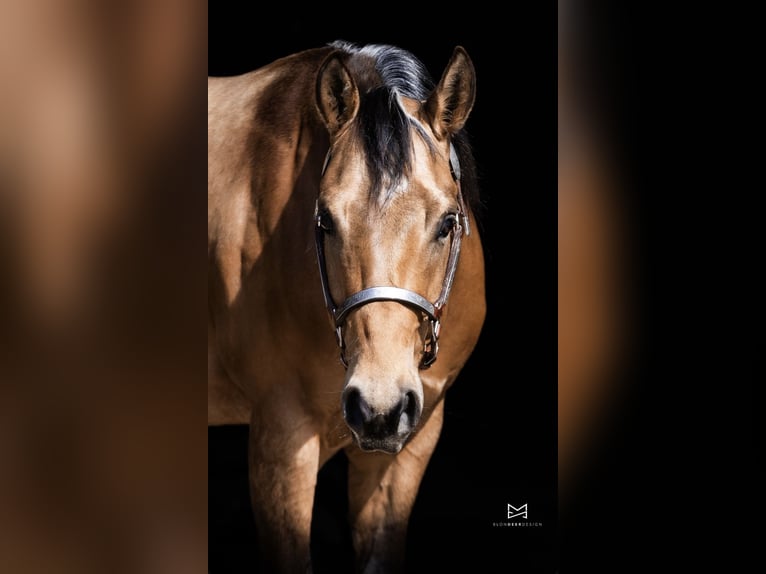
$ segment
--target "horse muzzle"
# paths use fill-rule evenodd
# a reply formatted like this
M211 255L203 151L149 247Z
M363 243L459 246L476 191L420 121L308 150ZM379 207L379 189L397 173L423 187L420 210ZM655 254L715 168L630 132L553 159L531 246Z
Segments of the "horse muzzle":
M357 444L363 451L380 451L391 454L396 454L401 450L418 423L422 410L422 400L414 390L404 390L399 393L398 400L374 400L372 392L366 396L360 387L350 384L344 391L342 396L343 414Z

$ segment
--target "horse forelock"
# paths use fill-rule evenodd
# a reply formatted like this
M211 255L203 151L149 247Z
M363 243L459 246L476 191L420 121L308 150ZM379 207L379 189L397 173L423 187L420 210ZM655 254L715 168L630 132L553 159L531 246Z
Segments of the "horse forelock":
M360 104L356 125L356 136L363 150L370 181L370 197L383 203L392 195L402 188L411 172L413 161L412 135L414 130L433 152L436 148L427 132L418 120L409 115L401 103L401 96L423 101L435 86L423 64L408 52L397 47L377 44L360 46L344 42L336 42L332 45L348 54L347 66L353 75L360 92Z
M411 53L399 47L379 44L358 45L342 41L335 41L331 46L348 54L346 65L354 77L361 95L356 134L363 149L370 178L370 196L375 200L385 202L402 187L411 172L413 161L413 133L420 137L431 153L436 153L437 147L428 131L419 120L408 113L400 101L403 96L420 102L426 100L435 88L435 84L424 64ZM475 212L478 207L478 187L476 183L474 160L466 135L462 131L453 138L463 173L462 184L464 197Z

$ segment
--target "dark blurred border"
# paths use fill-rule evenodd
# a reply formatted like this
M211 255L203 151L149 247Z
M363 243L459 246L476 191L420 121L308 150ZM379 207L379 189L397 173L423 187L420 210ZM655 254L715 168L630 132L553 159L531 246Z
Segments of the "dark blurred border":
M762 287L758 274L760 216L748 182L760 180L747 134L759 120L762 91L755 86L757 27L747 10L710 7L630 5L594 1L565 3L577 20L573 30L584 77L580 99L599 127L608 118L605 134L618 160L629 221L634 306L633 349L619 382L626 388L588 458L583 461L577 488L562 506L562 566L597 571L713 568L719 571L743 571L762 557L758 536L763 500L763 448L755 433L759 401L755 391L759 360Z
M0 11L0 324L0 571L33 573L206 572L207 549L206 332L206 91L207 5L205 1L147 0L125 3L72 0L9 1Z

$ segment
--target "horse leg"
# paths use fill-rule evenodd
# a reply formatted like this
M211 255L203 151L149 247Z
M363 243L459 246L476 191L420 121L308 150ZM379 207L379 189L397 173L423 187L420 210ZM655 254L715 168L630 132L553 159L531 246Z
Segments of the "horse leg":
M348 447L347 452L349 463L349 507L357 570L365 574L382 573L396 573L404 571L405 547L408 521L421 480L440 435L443 417L443 403L439 402L423 426L401 452L394 456L376 452L363 452L355 447Z
M312 420L297 406L293 408L283 402L278 409L254 409L250 424L249 447L249 474L251 498L259 544L258 549L264 571L285 574L304 574L311 572L310 553L310 532L313 502L318 468L319 438Z

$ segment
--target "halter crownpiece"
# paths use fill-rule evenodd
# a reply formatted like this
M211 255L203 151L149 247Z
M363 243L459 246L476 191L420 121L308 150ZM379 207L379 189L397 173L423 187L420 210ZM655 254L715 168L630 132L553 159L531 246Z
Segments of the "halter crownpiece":
M461 190L461 174L459 160L455 149L450 141L449 161L452 175L457 184L458 211L456 224L451 231L452 238L447 266L440 295L434 303L414 291L394 286L374 286L363 289L349 296L338 307L335 303L330 292L324 250L324 234L319 215L319 203L317 198L314 211L315 225L315 244L323 295L327 309L334 323L341 362L347 369L348 365L345 355L345 343L343 335L343 326L346 318L350 312L359 307L377 301L395 301L421 312L429 322L429 329L424 341L423 352L419 366L420 369L427 369L436 361L439 347L440 322L442 311L447 302L454 278L459 258L463 228L466 235L470 235L468 216L464 203ZM331 149L326 156L322 170L323 176L331 157Z

